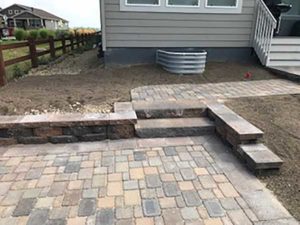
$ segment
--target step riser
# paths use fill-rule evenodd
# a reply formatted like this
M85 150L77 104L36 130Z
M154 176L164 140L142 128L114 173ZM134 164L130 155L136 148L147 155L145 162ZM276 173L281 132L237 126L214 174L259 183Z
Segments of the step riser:
M292 60L288 61L275 61L271 60L267 65L268 66L300 66L300 60L298 61L290 61Z
M300 45L300 38L273 38L272 43L272 45Z
M299 46L297 45L272 45L270 51L273 52L299 52L300 54L300 44Z
M170 118L185 118L202 117L206 117L207 115L207 109L193 109L175 110L169 109L171 110L150 110L152 111L144 110L137 110L136 113L138 118L141 119L151 119Z
M290 52L288 53L270 53L270 60L292 60L290 61L300 60L300 52L298 53L294 53Z
M173 137L178 137L195 136L199 136L203 135L212 134L216 131L214 126L207 126L209 127L205 127L183 128L162 128L142 129L136 129L136 135L141 138L154 138Z

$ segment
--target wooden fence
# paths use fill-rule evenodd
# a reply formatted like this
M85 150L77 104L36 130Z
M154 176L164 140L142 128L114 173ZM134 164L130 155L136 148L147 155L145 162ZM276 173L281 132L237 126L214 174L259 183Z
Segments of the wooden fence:
M88 34L72 36L68 38L55 39L52 37L50 37L46 40L38 40L30 39L25 42L3 45L0 44L0 87L5 85L7 81L6 76L5 67L25 61L30 60L32 68L38 67L38 57L48 54L54 59L56 56L56 52L61 50L64 55L69 50L73 50L80 47L85 45L92 38L100 34L96 33L94 34ZM8 50L20 48L24 48L25 47L29 47L29 53L30 54L11 59L5 61L3 51ZM41 51L37 51L37 46L42 44L49 44L49 49ZM55 45L56 42L61 42L60 46Z

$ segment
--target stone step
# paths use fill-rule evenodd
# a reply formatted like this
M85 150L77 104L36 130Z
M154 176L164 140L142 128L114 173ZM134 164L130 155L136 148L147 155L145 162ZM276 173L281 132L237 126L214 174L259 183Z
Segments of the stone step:
M216 130L218 134L222 137L222 139L230 143L235 149L241 144L251 143L256 142L263 137L263 131L262 131L234 112L223 104L213 102L208 104L208 114L210 118L214 120L216 126Z
M141 101L133 102L133 108L136 113L138 118L142 119L149 118L183 118L202 117L207 115L207 108L203 101L199 100L177 100L175 101L157 101L153 102L145 101Z
M197 136L205 134L214 133L215 128L214 123L207 118L180 118L158 119L148 119L138 120L137 124L135 125L136 135L141 138L147 138L168 137L176 137L193 136Z
M267 147L263 144L260 143L256 144L246 144L240 145L238 149L237 149L239 154L241 157L246 163L249 168L254 171L258 173L262 172L266 170L279 170L283 162L280 158Z

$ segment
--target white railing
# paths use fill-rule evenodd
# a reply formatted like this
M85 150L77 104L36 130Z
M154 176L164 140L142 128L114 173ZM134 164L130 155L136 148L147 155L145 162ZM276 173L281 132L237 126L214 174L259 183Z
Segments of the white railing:
M253 40L253 46L260 60L263 65L267 65L269 61L270 50L274 32L275 28L276 30L277 21L269 10L265 3L261 0L257 0L257 15L256 19L255 32Z

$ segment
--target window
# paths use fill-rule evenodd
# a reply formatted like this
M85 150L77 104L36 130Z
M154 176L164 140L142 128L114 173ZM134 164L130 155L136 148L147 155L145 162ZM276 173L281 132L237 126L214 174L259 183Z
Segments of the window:
M224 8L231 7L229 8L236 7L237 7L237 1L239 0L206 0L206 7L213 7L220 8Z
M242 12L243 1L247 0L120 0L120 11L147 12L160 12L169 13L167 12L174 13L199 13L230 14L237 14Z
M16 14L19 14L20 12L20 10L14 10L15 15Z
M174 6L189 7L199 7L200 5L200 0L167 0L167 6Z
M148 5L152 6L155 5L159 5L159 0L126 0L126 4L129 5Z
M8 10L8 14L11 15L13 14L13 10Z

